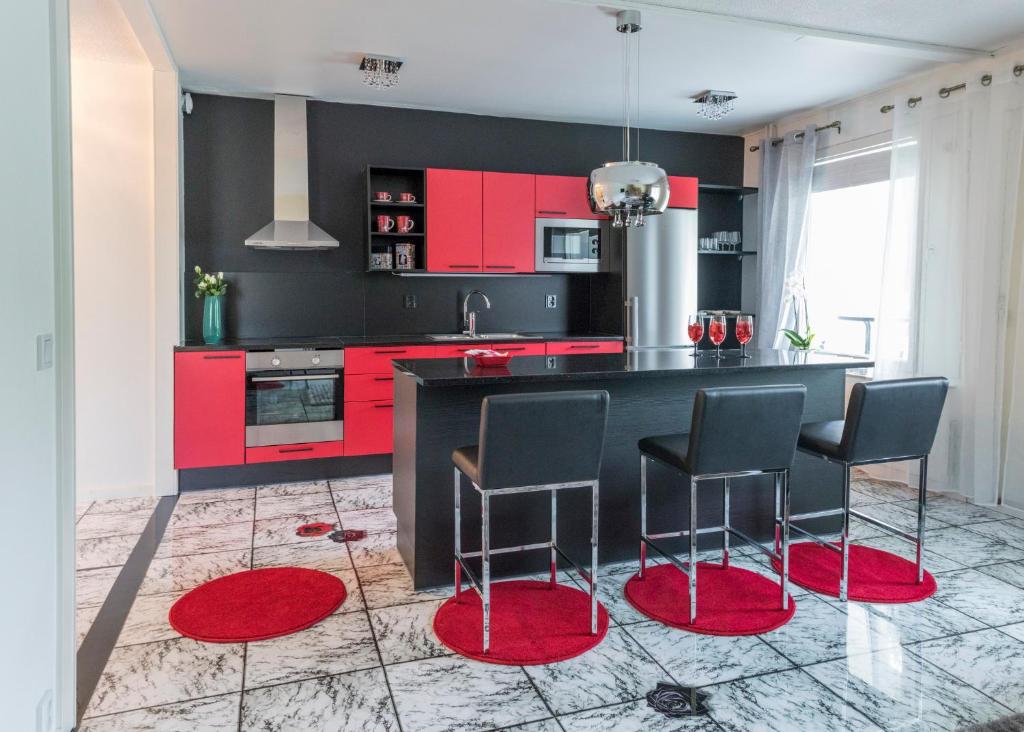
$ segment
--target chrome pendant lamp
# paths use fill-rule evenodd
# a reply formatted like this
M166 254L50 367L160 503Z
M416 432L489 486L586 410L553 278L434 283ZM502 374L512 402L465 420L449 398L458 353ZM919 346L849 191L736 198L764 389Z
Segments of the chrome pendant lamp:
M636 159L630 160L633 151L631 126L637 123L639 104L639 47L636 36L642 28L640 11L624 10L616 15L616 30L624 36L623 139L623 161L609 162L591 172L588 191L591 208L595 214L604 214L612 217L614 227L643 226L645 217L662 213L667 206L669 198L669 183L665 171L655 163L639 161L639 127L636 131ZM636 113L633 109L634 89L636 96Z

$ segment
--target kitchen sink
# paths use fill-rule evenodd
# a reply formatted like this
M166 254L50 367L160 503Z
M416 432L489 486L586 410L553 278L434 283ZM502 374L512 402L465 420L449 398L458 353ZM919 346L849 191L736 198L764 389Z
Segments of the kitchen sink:
M428 334L426 337L432 340L443 341L457 341L472 340L489 341L537 338L535 336L519 333L478 333L474 336L470 336L465 334Z

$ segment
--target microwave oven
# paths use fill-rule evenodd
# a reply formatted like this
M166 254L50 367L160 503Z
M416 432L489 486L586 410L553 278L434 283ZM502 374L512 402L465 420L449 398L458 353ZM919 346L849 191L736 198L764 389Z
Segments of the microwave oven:
M601 220L537 218L536 223L536 237L535 270L539 272L595 272L602 271L604 262L602 240L602 224Z

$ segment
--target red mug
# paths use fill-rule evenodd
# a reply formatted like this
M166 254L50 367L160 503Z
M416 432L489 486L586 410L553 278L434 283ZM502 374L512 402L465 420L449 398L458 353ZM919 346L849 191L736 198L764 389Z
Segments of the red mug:
M416 203L416 196L411 193L404 192L399 195L399 199L401 202L412 203Z
M411 232L414 227L414 222L412 218L408 216L402 215L397 217L397 228L398 232L403 233Z
M375 200L383 202L388 202L392 201L392 196L389 192L385 191L379 191L375 193Z
M395 221L391 216L385 215L379 215L376 217L377 231L385 233L391 231L395 225Z

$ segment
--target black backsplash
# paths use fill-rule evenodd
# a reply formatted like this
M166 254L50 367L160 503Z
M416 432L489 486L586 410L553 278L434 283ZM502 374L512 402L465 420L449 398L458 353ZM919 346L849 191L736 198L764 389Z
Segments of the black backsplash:
M487 292L493 307L480 313L480 330L568 331L607 330L598 307L591 317L591 287L600 287L604 275L509 276L502 278L402 277L365 271L365 169L368 164L586 176L599 161L619 158L621 131L616 127L549 122L324 102L308 103L310 218L339 240L339 248L323 252L264 251L244 247L243 240L273 218L273 102L267 100L194 94L194 112L184 118L185 290L191 294L191 268L197 264L209 271L223 271L230 282L227 313L228 335L239 338L288 336L371 335L452 331L459 328L461 298L474 287ZM743 141L740 137L657 131L643 131L644 157L659 162L670 174L698 176L703 182L737 185L742 181ZM188 297L186 301L186 338L201 337L201 301ZM544 308L547 294L558 295L557 309ZM416 309L404 308L406 295L416 296Z

